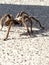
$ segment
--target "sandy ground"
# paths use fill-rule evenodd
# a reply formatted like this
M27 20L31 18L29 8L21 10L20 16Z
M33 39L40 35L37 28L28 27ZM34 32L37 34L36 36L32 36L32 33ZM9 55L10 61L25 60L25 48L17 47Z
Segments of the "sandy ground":
M40 30L33 28L34 31L32 35L31 33L31 36L27 35L26 30L24 27L12 27L7 41L3 41L3 40L6 35L7 26L6 28L5 26L2 30L1 32L0 30L0 65L49 65L49 31L41 30ZM22 34L21 36L19 35Z

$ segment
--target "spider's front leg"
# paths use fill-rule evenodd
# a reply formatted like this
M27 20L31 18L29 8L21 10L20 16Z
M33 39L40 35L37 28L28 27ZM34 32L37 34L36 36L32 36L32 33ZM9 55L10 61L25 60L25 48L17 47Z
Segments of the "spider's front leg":
M30 32L33 33L32 28L32 19L28 16L27 18L30 24L31 24L30 28Z
M31 16L30 18L35 20L35 21L39 23L39 25L43 30L44 28L39 21L40 20L38 20L34 17Z
M12 20L9 25L9 27L7 33L6 38L4 38L4 41L7 40L10 30L12 24L13 24Z
M22 17L22 23L27 29L27 33L30 35L29 29L27 25L26 26L25 21Z
M32 21L30 17L30 21L29 19L31 25L30 30L31 28L31 33L33 33L32 28Z

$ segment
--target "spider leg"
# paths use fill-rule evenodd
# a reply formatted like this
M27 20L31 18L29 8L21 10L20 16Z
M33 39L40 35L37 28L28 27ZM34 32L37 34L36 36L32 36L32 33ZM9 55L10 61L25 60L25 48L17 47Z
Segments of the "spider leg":
M0 31L1 31L3 27L3 23L0 19Z
M26 16L27 19L31 25L30 27L31 33L32 31L32 19L28 16Z
M7 33L6 38L3 39L6 40L7 40L9 33L12 23L13 24L12 20L9 25L9 27Z
M35 21L39 23L39 25L43 30L44 28L39 21L40 20L38 20L34 17L30 17L30 18L35 20Z
M30 35L29 29L27 25L26 26L25 21L22 17L22 23L27 29L27 33Z
M32 20L30 18L31 28L31 32L33 32L32 29Z

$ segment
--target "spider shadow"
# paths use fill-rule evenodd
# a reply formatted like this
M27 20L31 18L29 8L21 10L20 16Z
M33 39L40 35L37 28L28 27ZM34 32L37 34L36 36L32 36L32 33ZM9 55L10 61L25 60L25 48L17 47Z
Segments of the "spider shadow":
M41 29L37 30L32 30L32 32L30 32L30 35L26 32L24 32L21 34L19 35L22 36L28 36L29 35L31 37L29 38L40 37L49 37L48 33L47 35L46 33L47 29Z

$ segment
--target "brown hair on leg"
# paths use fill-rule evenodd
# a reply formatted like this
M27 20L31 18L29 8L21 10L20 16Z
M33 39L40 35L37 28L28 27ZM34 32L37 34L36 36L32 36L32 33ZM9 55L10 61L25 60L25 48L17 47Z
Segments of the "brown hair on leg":
M12 24L13 24L12 20L9 25L9 27L7 33L6 38L3 39L6 40L7 40L10 30Z

